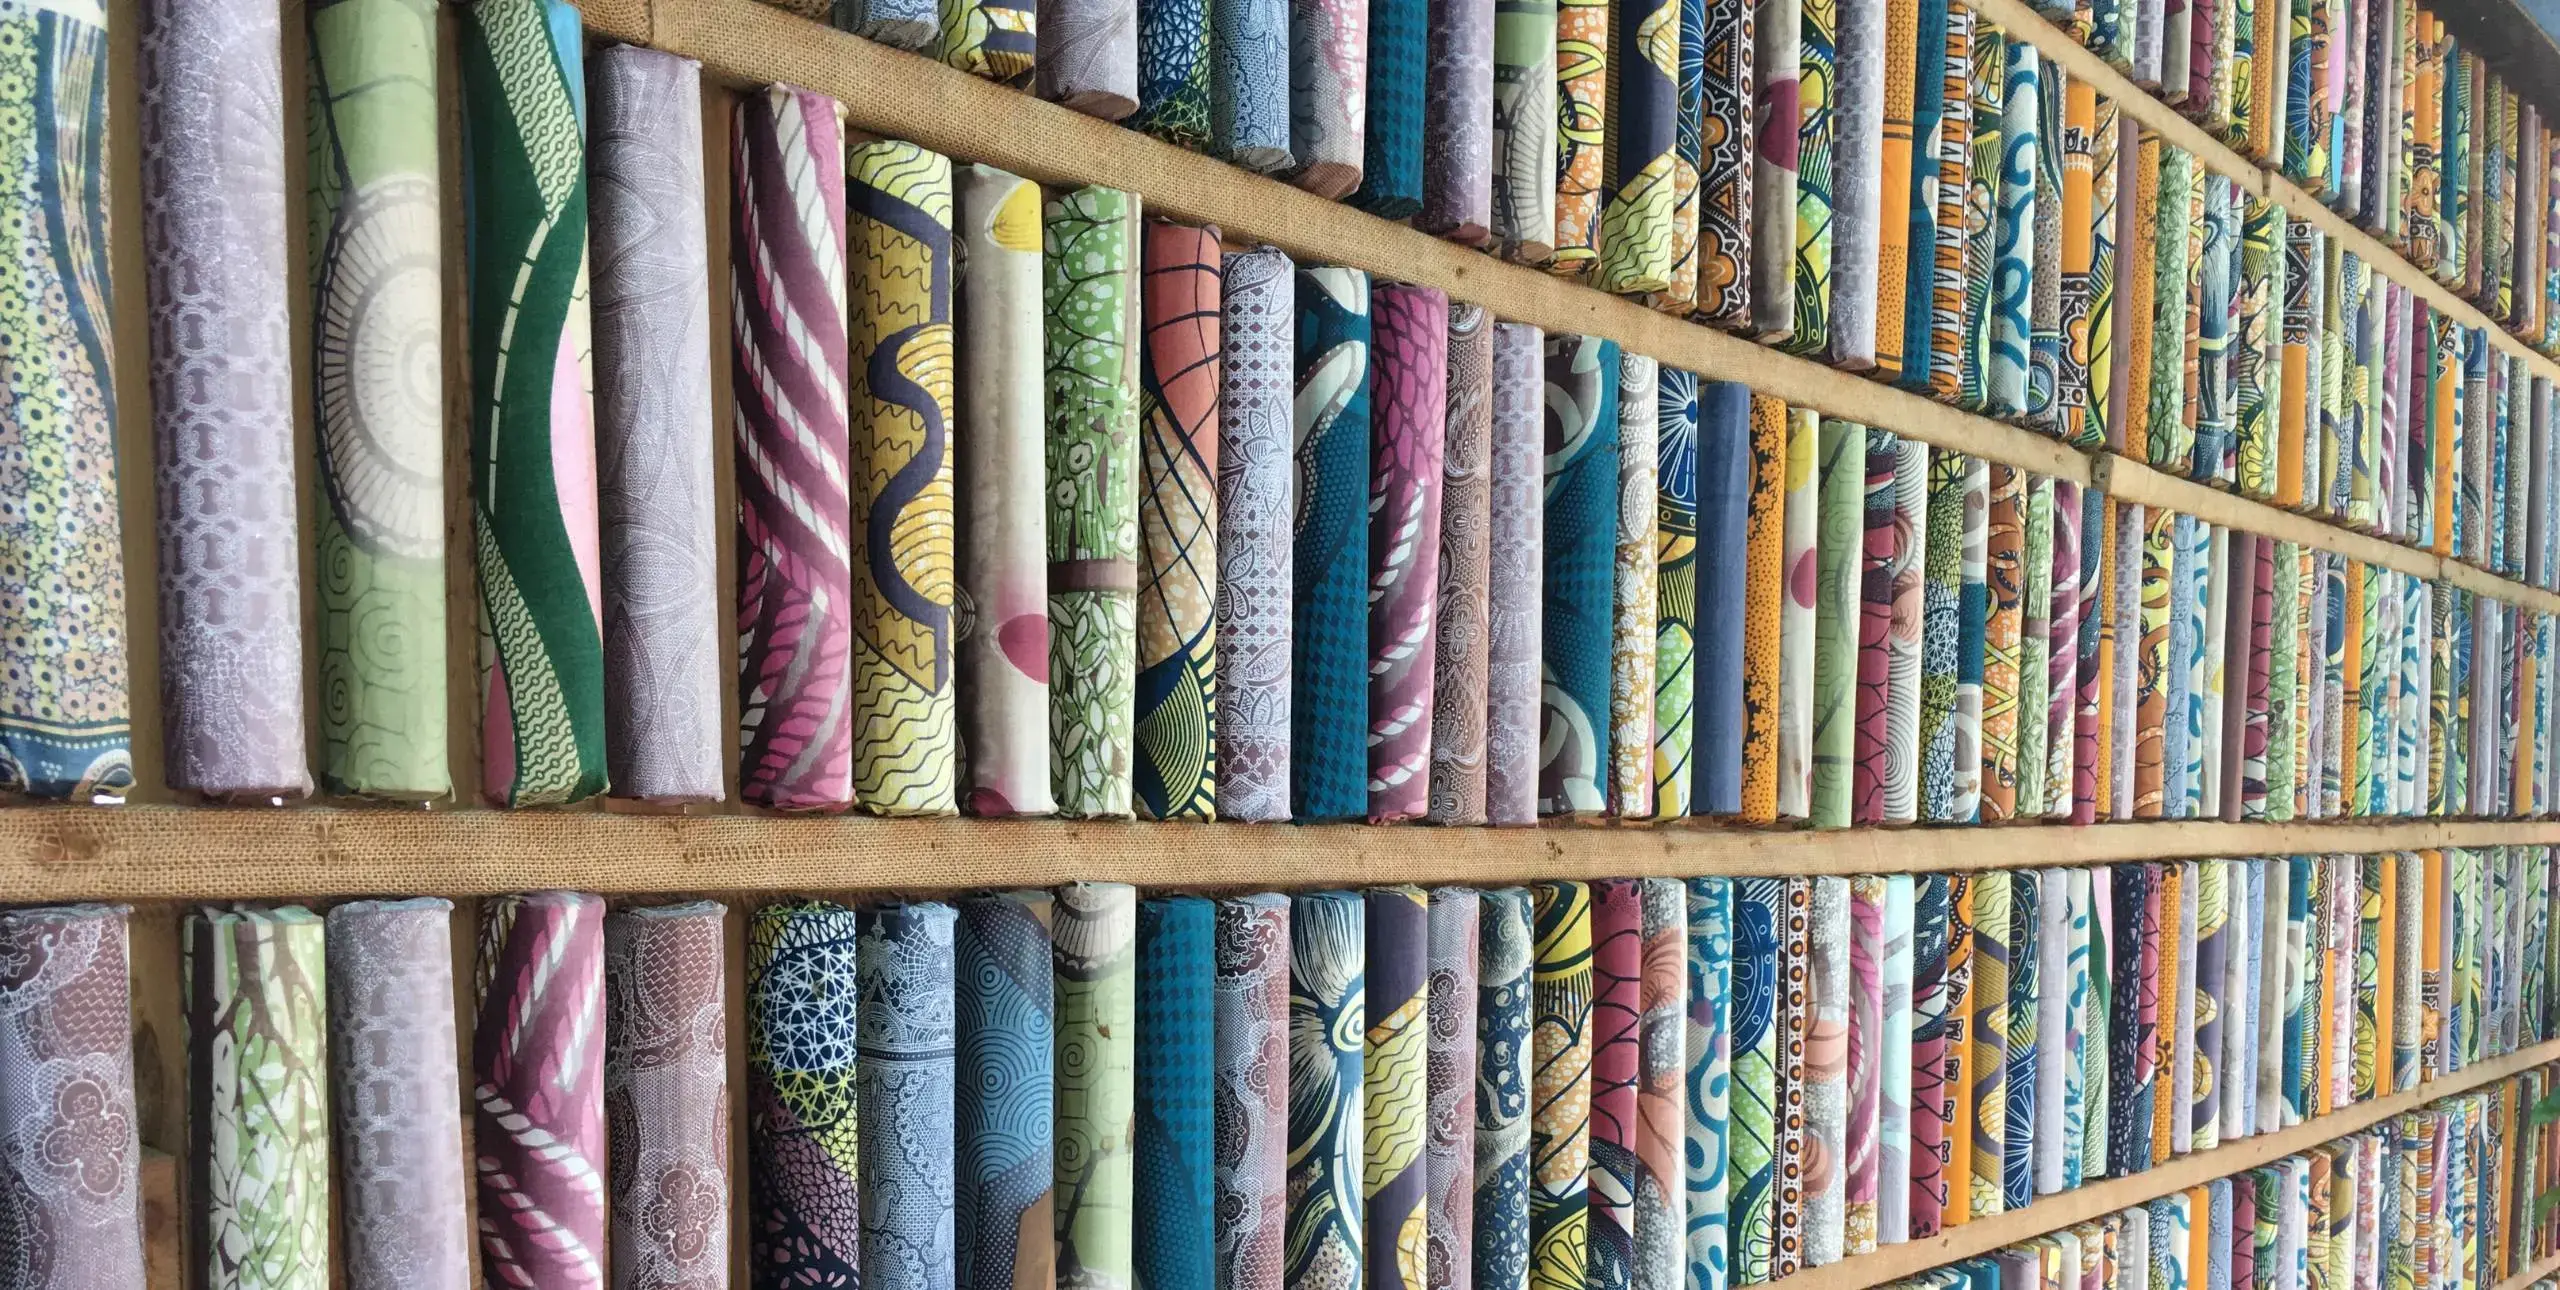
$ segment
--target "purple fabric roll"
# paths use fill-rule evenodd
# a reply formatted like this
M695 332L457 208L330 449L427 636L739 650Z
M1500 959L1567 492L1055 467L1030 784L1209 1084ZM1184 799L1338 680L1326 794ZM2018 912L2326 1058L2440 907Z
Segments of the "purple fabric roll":
M140 1150L134 1088L128 935L123 907L89 905L0 912L0 1137L18 1148L0 1152L0 1229L10 1236L0 1247L0 1280L20 1290L128 1290L145 1285L138 1185Z
M1035 85L1038 96L1104 120L1118 121L1138 108L1138 0L1041 0L1036 15Z
M1288 178L1300 187L1328 199L1341 199L1359 186L1365 162L1368 0L1290 0L1291 145L1296 164Z
M1369 819L1378 824L1419 818L1427 811L1430 776L1441 494L1445 432L1449 307L1446 295L1434 288L1389 285L1373 292L1370 547Z
M1537 817L1542 652L1544 440L1544 337L1539 327L1499 322L1494 328L1492 431L1490 463L1492 482L1489 526L1486 808L1488 821L1497 825L1534 825Z
M1428 1061L1425 1154L1426 1265L1428 1287L1467 1287L1472 1281L1475 1190L1479 901L1474 889L1453 887L1434 889L1429 896L1427 978Z
M483 904L479 931L473 1150L477 1165L484 1282L493 1286L573 1290L602 1286L606 1231L603 1179L606 1149L603 1107L603 900L564 891L497 897Z
M1429 7L1429 60L1425 83L1425 119L1423 145L1423 206L1413 223L1416 228L1471 246L1485 246L1492 233L1491 184L1494 0L1431 0Z
M326 917L330 1066L337 1155L336 1190L341 1255L349 1285L454 1288L469 1284L471 1267L462 1134L453 1110L459 1103L450 903L432 898L400 901L358 901L336 906Z
M1225 256L1223 277L1223 358L1218 466L1217 723L1217 805L1220 818L1236 821L1281 821L1290 816L1291 646L1294 576L1292 517L1295 327L1294 264L1284 252L1266 247Z
M619 910L605 922L606 1038L604 1094L609 1133L614 1290L725 1290L729 1275L730 1111L725 1020L726 908L714 901Z
M192 0L142 5L141 82L145 274L159 509L162 669L167 781L173 789L224 798L302 797L311 790L303 743L301 617L293 437L295 395L288 325L279 9L249 0Z
M1471 825L1486 822L1486 732L1490 539L1493 325L1490 313L1480 305L1453 303L1450 308L1445 429L1439 542L1440 552L1429 818L1433 823Z

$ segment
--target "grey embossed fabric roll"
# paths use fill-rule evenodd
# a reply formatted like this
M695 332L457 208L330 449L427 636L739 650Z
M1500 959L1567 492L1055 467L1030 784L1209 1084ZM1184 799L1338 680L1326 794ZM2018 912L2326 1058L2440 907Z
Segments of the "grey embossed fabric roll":
M590 59L592 305L603 575L607 757L615 796L675 802L722 799L720 630L713 450L717 440L710 388L708 274L698 63L642 47L619 45L598 50Z
M0 1282L17 1290L135 1290L145 1284L138 1189L139 1145L133 1079L129 946L124 907L85 905L0 912L0 1143L47 1145L48 1150L0 1149L0 1273Z
M1833 191L1829 334L1831 362L1845 370L1864 371L1876 365L1879 271L1881 162L1886 68L1886 0L1841 0L1836 9L1836 57L1833 154L1830 175Z
M451 905L440 898L342 903L326 915L330 1066L337 1175L338 1247L349 1285L458 1290L470 1284L470 1260L453 994Z
M1290 0L1291 142L1295 163L1290 182L1322 197L1340 199L1359 187L1365 166L1368 0Z
M141 6L142 183L159 526L162 664L167 781L175 789L226 798L306 795L311 786L303 745L301 613L293 449L294 400L288 320L279 8L270 0L151 0Z
M1423 150L1423 206L1413 224L1419 229L1472 246L1484 246L1492 236L1492 159L1494 0L1430 0Z
M1544 337L1539 327L1501 322L1494 327L1489 526L1486 805L1488 822L1499 825L1531 825L1536 822L1541 698L1545 423Z
M1217 806L1220 818L1238 821L1288 820L1291 800L1291 650L1294 582L1293 521L1295 346L1294 265L1286 253L1264 247L1224 256L1222 399L1219 442L1216 624L1218 657Z
M1101 119L1116 121L1133 113L1138 105L1137 0L1039 0L1037 18L1035 87L1039 96Z
M880 43L907 50L923 50L937 42L941 32L937 0L841 0L837 24L844 29Z
M725 1025L725 907L714 901L618 910L604 922L607 1042L604 1087L611 1211L611 1258L615 1290L724 1290L729 1283L730 1111Z
M1492 442L1494 330L1490 313L1480 305L1453 303L1450 308L1437 615L1429 821L1442 824L1486 823L1486 737L1489 636L1488 576L1491 557Z

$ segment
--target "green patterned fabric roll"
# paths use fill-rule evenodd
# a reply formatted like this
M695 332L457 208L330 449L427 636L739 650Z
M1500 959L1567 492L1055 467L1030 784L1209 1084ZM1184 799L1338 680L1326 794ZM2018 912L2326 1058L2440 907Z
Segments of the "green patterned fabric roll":
M2152 328L2147 410L2128 414L2146 417L2148 457L2151 466L2186 476L2194 454L2194 430L2185 418L2185 333L2193 231L2183 215L2189 208L2196 179L2194 159L2182 149L2164 145L2160 161L2158 241L2154 253L2154 318L2131 320L2129 325Z
M596 474L588 363L591 350L586 285L588 198L579 12L563 0L476 0L461 40L469 206L473 523L481 599L482 791L507 806L566 804L606 789Z
M308 8L311 279L318 324L311 339L317 448L319 775L330 794L422 799L448 794L443 381L406 379L410 370L441 371L441 262L435 0L319 0Z
M324 920L304 908L199 911L185 921L182 934L183 996L189 1054L188 1247L197 1261L187 1283L202 1290L326 1290L331 1279Z
M1122 191L1088 186L1047 202L1044 215L1049 480L1048 534L1053 782L1059 813L1069 816L1125 816L1131 813L1136 662L1138 301L1138 198Z
M1055 1005L1055 1227L1058 1282L1094 1290L1127 1290L1133 1280L1134 1164L1131 1135L1134 1120L1136 1001L1136 896L1134 887L1112 883L1078 883L1059 889L1054 907L1053 950Z
M1813 758L1810 820L1817 829L1849 826L1854 783L1856 679L1859 638L1860 561L1864 534L1863 503L1868 428L1828 417L1820 424L1819 495L1822 504L1818 529L1813 701Z

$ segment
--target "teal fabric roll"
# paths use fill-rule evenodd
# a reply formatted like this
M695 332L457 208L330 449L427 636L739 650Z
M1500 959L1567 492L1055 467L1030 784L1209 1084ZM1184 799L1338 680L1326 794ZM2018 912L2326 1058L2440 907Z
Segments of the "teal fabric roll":
M1406 219L1421 211L1423 188L1424 93L1428 58L1429 0L1368 0L1367 112L1361 185L1350 197L1352 204L1386 219Z
M1212 1084L1215 1011L1214 902L1194 895L1145 899L1139 907L1137 938L1137 1048L1134 1147L1135 1217L1132 1252L1136 1283L1151 1290L1214 1290L1215 1214L1212 1193Z
M1545 606L1542 625L1544 669L1539 808L1542 815L1595 815L1607 809L1609 717L1613 632L1613 573L1618 491L1617 390L1620 366L1618 344L1602 338L1564 334L1546 338Z
M1365 1020L1365 911L1360 894L1336 891L1297 895L1292 901L1291 934L1288 1227L1285 1284L1293 1290L1357 1290L1363 1273L1363 1214L1364 1127L1362 1115Z
M1298 270L1296 451L1299 468L1294 546L1295 584L1291 721L1294 817L1302 823L1361 819L1367 812L1368 584L1370 294L1367 274L1335 267L1309 267ZM1604 682L1608 617L1604 595L1600 624ZM1603 538L1604 585L1608 549Z

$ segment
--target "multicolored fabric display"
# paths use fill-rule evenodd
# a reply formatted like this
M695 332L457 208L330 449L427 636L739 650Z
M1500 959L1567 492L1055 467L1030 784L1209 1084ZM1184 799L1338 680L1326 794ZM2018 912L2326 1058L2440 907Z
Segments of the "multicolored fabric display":
M738 614L742 692L751 698L742 713L741 799L749 804L798 809L840 808L853 802L853 730L844 718L853 632L850 616L825 611L852 602L847 493L842 491L849 454L848 340L836 330L847 316L845 283L820 268L845 250L843 150L837 104L812 93L779 86L740 98L733 121L732 289L751 304L735 328L733 386L752 393L736 422L741 551Z
M1423 166L1429 13L1428 0L1370 0L1366 15L1366 116L1362 126L1363 161L1358 187L1347 199L1353 205L1386 219L1408 219L1420 210L1423 192Z
M334 907L325 918L331 1093L337 1160L335 1195L341 1256L351 1278L383 1278L377 1282L462 1286L470 1281L470 1222L465 1206L465 1161L451 1108L461 1104L454 1022L451 905L442 899L349 902ZM725 1213L717 1228L691 1228L707 1265L675 1257L651 1266L636 1247L627 1266L665 1268L667 1278L642 1285L680 1286L705 1266L727 1267ZM728 1155L723 1150L704 1175L724 1198ZM659 1253L673 1254L677 1241L657 1243ZM116 990L120 1006L124 973L119 961Z
M1620 359L1617 499L1612 578L1612 642L1608 786L1605 793L1612 813L1624 818L1649 819L1655 815L1653 762L1658 616L1657 568L1659 367L1650 357L1624 353Z
M1428 63L1423 90L1423 131L1421 143L1421 203L1414 226L1468 246L1486 247L1492 237L1494 47L1497 16L1493 4L1479 3L1433 5L1429 11Z
M1139 6L1137 29L1138 106L1126 123L1177 146L1204 152L1212 140L1211 109L1213 72L1210 6L1195 0L1145 0Z
M1036 19L1034 89L1038 96L1103 120L1117 121L1132 115L1140 105L1138 0L1055 0L1039 9Z
M322 918L299 906L270 910L204 910L189 915L182 926L183 993L189 1053L188 1123L190 1283L214 1289L325 1284L329 1274L329 1130L325 1078L325 927ZM571 1274L587 1285L599 1282L593 1262L602 1244L600 1205L587 1207L596 1231L578 1225L567 1232ZM511 1153L493 1123L483 1157L484 1172ZM513 1267L502 1247L489 1250L492 1260Z
M1038 18L1036 5L1020 0L957 0L942 10L938 36L931 53L943 63L1020 91L1034 88ZM1285 124L1285 85L1275 97L1281 101L1281 119ZM1212 12L1212 20L1227 19L1227 9L1223 7ZM1262 6L1236 4L1249 15Z
M145 1284L145 1253L139 1224L141 1151L133 1072L131 970L126 910L116 906L81 905L0 912L0 995L8 1001L0 1029L0 1061L13 1075L0 1083L0 1128L14 1141L58 1143L69 1155L49 1160L34 1152L0 1154L0 1217L14 1234L8 1262L14 1279L34 1290L108 1290ZM434 1251L450 1255L451 1284L461 1284L469 1266L467 1252L459 1248L463 1220L457 1141L448 1153L444 1210L415 1213L423 1265ZM349 1257L364 1258L364 1242L381 1229L349 1223ZM454 1071L448 1035L444 1101L433 1104L449 1126ZM372 1215L377 1192L358 1191L347 1210L351 1218ZM350 1154L348 1163L361 1166L368 1158Z
M272 88L281 78L279 16L274 9L215 1L144 10L140 60L143 206L153 228L144 257L160 566L161 681L166 780L172 789L219 798L301 797L311 789L302 751L301 643L285 255L282 104Z
M1602 246L1601 216L1607 175L1604 168L1609 86L1617 76L1609 64L1611 34L1609 6L1590 0L1557 0L1554 53L1557 88L1555 215L1554 250L1545 267L1561 276L1584 276L1596 266ZM1676 37L1676 23L1663 34Z
M1425 1149L1429 1103L1429 905L1425 893L1416 887L1373 888L1364 893L1366 950L1363 971L1362 1160L1361 1197L1367 1269L1363 1284L1376 1290L1423 1290L1428 1261Z
M1006 1072L1001 1079L977 1078L956 1080L953 1143L956 1159L952 1208L956 1286L963 1290L1008 1290L1018 1279L1039 1285L1055 1275L1053 1121L1055 1007L1051 985L1053 897L1037 890L982 895L958 901L953 944L957 1061L964 1070ZM1260 1229L1239 1217L1238 1240L1263 1231L1271 1240L1276 1274L1277 1210ZM1265 1172L1277 1189L1277 1158Z
M1539 812L1544 815L1600 813L1608 808L1614 550L1617 525L1618 440L1620 360L1616 342L1596 337L1557 335L1545 342L1545 470L1543 659L1545 680L1538 782Z
M473 516L482 611L482 793L506 806L555 805L582 800L607 788L595 453L589 390L590 326L586 291L588 194L578 10L563 0L475 0L464 32L465 112L470 227ZM478 76L546 62L552 71L479 83Z
M1073 817L1126 816L1131 807L1136 660L1137 480L1138 291L1130 276L1139 268L1137 198L1117 190L1089 186L1048 201L1043 216L1048 476L1076 486L1048 490L1050 739L1053 789L1060 813ZM1051 67L1044 25L1042 74Z
M1585 1285L1584 1252L1592 1246L1592 1218L1588 1205L1593 1077L1594 927L1592 890L1582 883L1562 882L1535 886L1529 1137L1528 1283L1532 1290L1576 1290Z
M1139 459L1145 487L1138 504L1141 576L1137 596L1137 674L1135 794L1140 811L1154 820L1216 818L1217 664L1215 610L1220 371L1220 258L1215 231L1151 220L1143 236L1142 304L1145 333L1141 356Z
M968 268L959 278L958 364L964 389L954 443L961 482L959 528L969 535L959 551L959 591L974 611L957 617L958 731L964 758L960 795L973 816L1044 815L1054 809L1048 732L1050 632L1046 559L1045 423L1038 370L1043 354L1040 186L1004 171L972 164L954 172L959 250Z
M1477 1178L1476 1129L1479 1073L1478 1027L1481 902L1476 890L1445 886L1429 892L1426 1023L1428 1047L1423 1152L1424 1276L1433 1268L1474 1270Z
M1450 309L1444 293L1425 287L1387 286L1375 291L1372 419L1369 446L1368 551L1367 816L1373 824L1422 818L1429 806L1437 633L1435 615L1441 584L1439 571Z
M472 1070L475 1081L472 1150L476 1166L484 1280L524 1285L601 1286L607 1237L604 1197L596 1182L606 1163L604 1098L604 901L569 891L496 897L481 904ZM326 1161L311 1160L301 1167L325 1178ZM324 1214L308 1219L314 1230L326 1230ZM785 1214L758 1205L759 1214Z
M338 574L318 580L315 595L320 692L341 697L320 707L316 756L321 785L332 794L424 799L448 794L444 510L444 389L441 381L409 382L375 366L371 355L396 353L442 371L441 275L418 270L439 256L440 166L434 131L437 66L430 43L392 38L433 19L437 7L426 0L339 0L312 6L309 16L312 278L316 310L327 317L362 316L367 341L360 354L353 336L315 328L311 354L316 389L364 397L315 397L317 562ZM5 763L40 760L19 749L22 694L12 688L0 724L0 782L18 782ZM599 61L598 125L608 125L616 66ZM124 690L119 672L88 671L98 686ZM75 626L66 643L114 640ZM120 628L122 608L99 604L98 612ZM397 649L371 649L387 627Z
M859 1273L862 1238L858 1218L857 993L843 987L857 976L858 934L856 913L835 903L806 901L765 906L749 920L746 951L749 1150L750 1257L753 1264L806 1279L851 1281ZM981 1214L971 1261L983 1267L986 1232Z
M698 63L640 46L614 45L596 51L591 70L594 258L591 288L595 344L607 762L615 796L666 802L718 801L725 796L722 762L714 422L708 355L708 268Z
M729 1098L725 1020L725 907L712 901L626 909L607 916L604 929L605 1040L603 1092L606 1121L612 1128L608 1180L611 1198L611 1261L618 1281L643 1288L710 1287L723 1284L729 1265ZM439 908L416 922L441 933L446 918ZM340 926L334 910L329 921L334 951Z
M1110 1288L1133 1285L1132 1243L1135 1202L1133 1146L1126 1129L1134 1123L1137 904L1134 888L1114 883L1077 883L1058 889L1053 910L1053 953L1056 1024L1054 1141L1056 1150L1054 1229L1060 1281Z
M1134 1124L1131 1131L1134 1216L1131 1249L1133 1284L1203 1288L1214 1285L1216 1233L1213 1187L1215 902L1196 896L1165 896L1140 901L1136 929L1136 1058L1133 1079Z
M1488 576L1488 631L1486 771L1487 815L1492 824L1533 824L1538 817L1543 658L1545 342L1539 328L1499 322L1495 326L1492 448L1491 553Z
M1884 1014L1883 984L1886 881L1882 876L1864 875L1849 879L1847 953L1849 984L1846 1000L1846 1120L1844 1156L1844 1256L1871 1253L1877 1248L1879 1221L1879 1153L1882 1122Z
M1886 820L1886 783L1893 760L1885 727L1891 696L1889 660L1895 590L1892 579L1908 536L1896 526L1896 472L1900 456L1900 440L1891 431L1869 428L1863 449L1862 538L1856 560L1858 611L1854 629L1854 716L1851 821L1863 825Z
M1363 897L1349 892L1320 892L1292 896L1288 1113L1286 1285L1350 1290L1363 1284L1363 1109L1365 1013L1364 963L1366 936Z
M1295 270L1285 253L1265 247L1224 257L1217 456L1217 584L1228 592L1214 597L1217 669L1215 750L1217 814L1224 819L1255 822L1290 818L1292 533L1291 508L1295 349Z
M1487 720L1489 715L1491 523L1493 484L1491 465L1494 400L1494 320L1483 306L1460 303L1449 306L1440 525L1437 536L1432 713L1430 727L1429 818L1437 824L1486 824Z
M1220 1283L1256 1290L1280 1290L1285 1262L1290 978L1290 898L1262 893L1218 900L1214 933L1213 1044L1211 1083L1214 1228L1214 1272Z
M1477 1091L1473 1121L1474 1178L1471 1276L1489 1284L1524 1285L1529 1275L1533 990L1533 897L1526 889L1512 888L1482 892L1479 915L1475 1038Z
M861 1267L865 1284L917 1290L954 1284L956 1268L953 1234L956 1001L954 995L956 911L946 904L892 902L863 908L856 916L856 968L858 1065L853 1077L859 1133ZM1205 1089L1199 1115L1198 1205L1206 1209ZM1207 1223L1202 1220L1199 1262L1205 1275ZM1189 1051L1205 1056L1205 1043Z
M1369 559L1371 304L1368 276L1355 270L1312 266L1297 273L1296 515L1291 732L1294 815L1301 821L1358 819L1367 815L1368 581Z
M1291 0L1289 10L1290 146L1294 157L1289 181L1319 197L1338 200L1359 188L1365 157L1368 43L1366 6L1339 0ZM1503 54L1498 27L1496 56L1498 77ZM1497 91L1497 117L1501 97Z

